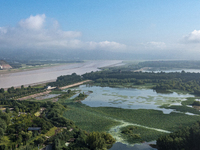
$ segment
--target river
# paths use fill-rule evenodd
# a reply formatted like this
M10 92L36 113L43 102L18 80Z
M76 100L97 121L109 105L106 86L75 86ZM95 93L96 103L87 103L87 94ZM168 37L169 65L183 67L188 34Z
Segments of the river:
M36 83L47 82L52 80L56 80L57 77L63 75L68 75L74 73L76 73L80 75L85 73L88 72L100 70L97 68L109 66L119 64L123 61L117 60L99 60L97 61L87 61L83 63L68 64L57 66L39 69L35 70L25 71L13 73L4 74L0 74L0 88L8 88L14 86L14 87L18 87L22 85L30 85Z

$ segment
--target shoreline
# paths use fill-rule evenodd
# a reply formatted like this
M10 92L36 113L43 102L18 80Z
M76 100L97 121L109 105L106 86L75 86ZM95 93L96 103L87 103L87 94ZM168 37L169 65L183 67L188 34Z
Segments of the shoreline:
M43 66L45 65L31 68L26 68L22 69L24 68L12 69L4 70L0 70L0 75L8 74L12 73L23 72L37 70L46 68L50 68L58 66L60 66L68 64L75 64L73 63L64 63L60 64L56 64L50 65Z
M60 65L57 64L53 66L43 66L39 68L30 69L26 70L19 70L21 69L16 70L12 70L0 71L0 82L2 83L0 88L8 89L9 88L13 86L13 87L18 88L22 86L20 85L24 85L26 87L30 85L33 86L41 84L46 84L44 83L52 82L56 81L56 80L58 76L70 74L74 72L78 74L85 74L83 73L99 70L100 67L105 66L109 66L115 64L120 64L118 63L122 61L92 61L88 63L89 62L85 61L82 63L78 63L58 64ZM62 66L67 66L69 67L63 69ZM60 68L57 70L53 68ZM23 73L23 75L19 74L17 73ZM42 70L43 68L44 70L44 71ZM38 71L41 70L43 71Z
M51 82L55 82L56 80L57 79L53 79L51 80L50 80L39 82L34 83L30 84L22 85L25 87L32 86L36 86L42 84L48 83ZM21 86L12 86L15 88L21 88ZM7 90L9 88L4 88L2 89Z

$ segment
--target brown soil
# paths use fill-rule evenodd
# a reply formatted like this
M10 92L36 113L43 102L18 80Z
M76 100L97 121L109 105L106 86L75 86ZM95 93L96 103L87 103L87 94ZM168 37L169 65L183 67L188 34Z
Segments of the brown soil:
M80 82L66 86L58 88L62 90L63 89L69 88L80 85L87 82L92 81L90 80L87 80Z

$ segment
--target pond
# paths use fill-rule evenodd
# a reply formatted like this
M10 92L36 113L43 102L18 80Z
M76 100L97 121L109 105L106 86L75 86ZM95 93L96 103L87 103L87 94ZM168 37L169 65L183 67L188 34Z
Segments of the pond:
M126 88L112 88L108 87L92 86L80 85L77 89L82 91L85 92L89 91L93 91L82 103L87 105L91 107L114 107L128 109L151 109L163 111L163 113L168 114L175 110L171 109L159 108L159 106L161 106L165 104L174 105L181 105L182 100L183 102L188 97L194 97L193 95L189 94L179 94L175 92L167 93L158 93L155 91L151 89L146 89Z

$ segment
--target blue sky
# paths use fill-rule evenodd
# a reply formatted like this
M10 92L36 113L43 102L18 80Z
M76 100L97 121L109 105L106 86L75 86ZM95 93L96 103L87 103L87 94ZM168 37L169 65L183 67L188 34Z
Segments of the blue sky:
M72 50L77 49L83 50L86 49L92 50L99 49L111 51L119 51L135 53L158 52L162 51L165 52L177 51L177 53L181 51L187 55L192 52L196 53L199 52L200 44L200 0L167 0L163 1L159 0L91 0L61 0L57 1L53 0L2 0L0 3L0 48L7 49L17 49L21 48L32 49L41 49L48 48Z

